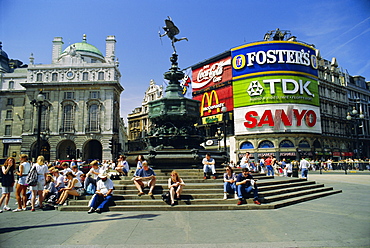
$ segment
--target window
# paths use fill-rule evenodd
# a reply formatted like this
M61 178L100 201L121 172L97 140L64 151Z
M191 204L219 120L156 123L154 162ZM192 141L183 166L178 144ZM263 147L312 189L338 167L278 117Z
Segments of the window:
M73 125L74 127L74 119L73 106L71 105L65 105L63 109L63 123L62 121L63 126L62 128L64 132L73 132L74 130Z
M58 81L58 73L52 73L52 81Z
M35 81L42 81L42 73L37 73L37 80Z
M11 125L6 125L5 127L5 131L4 135L7 136L11 136Z
M88 74L89 76L88 72L83 72L83 76L82 80L86 80L84 81L88 80Z
M89 107L89 115L88 117L89 131L99 131L99 120L98 122L99 112L98 105L96 104L94 104Z
M64 92L64 99L74 99L74 92Z
M99 72L98 75L98 80L104 80L104 72Z
M13 98L8 98L7 101L7 105L13 105Z
M48 114L48 108L45 106L42 107L41 116L41 121L40 126L41 132L44 132L48 130L48 122L49 124L48 120L49 120L48 116L49 112Z
M14 111L10 110L7 110L6 115L6 119L12 119L13 115L12 112Z
M8 89L14 89L14 81L9 81Z
M99 99L100 97L100 92L98 91L93 91L91 92L90 93L90 99Z

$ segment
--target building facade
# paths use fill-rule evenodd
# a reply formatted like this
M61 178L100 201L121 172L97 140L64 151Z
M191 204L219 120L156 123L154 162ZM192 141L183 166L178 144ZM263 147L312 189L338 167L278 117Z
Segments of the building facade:
M5 100L2 96L1 109L9 109L17 107L7 104L13 100L13 104L19 105L19 110L13 115L12 124L6 125L12 128L10 138L18 139L20 147L19 152L29 154L33 159L39 154L45 155L46 160L79 158L85 160L100 159L111 159L116 157L126 142L120 139L125 135L119 135L123 123L120 118L120 98L123 88L120 84L120 73L115 55L116 38L110 35L106 39L106 51L105 56L94 46L88 43L85 34L82 41L68 46L63 50L63 40L60 36L53 39L52 64L35 64L32 54L27 69L18 69L2 75L2 94L6 95ZM40 93L45 97L41 107L36 107L31 103ZM3 147L3 157L12 155L12 149ZM5 87L14 81L14 88L10 90ZM19 90L19 99L14 97ZM5 136L9 135L9 131L4 130ZM39 149L37 138L40 134ZM40 116L41 122L37 121Z

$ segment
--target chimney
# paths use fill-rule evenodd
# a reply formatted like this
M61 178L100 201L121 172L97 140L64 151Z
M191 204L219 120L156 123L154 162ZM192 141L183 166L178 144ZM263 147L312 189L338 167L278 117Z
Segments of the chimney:
M62 50L62 45L64 44L62 40L62 37L54 37L53 44L52 59L52 63L58 62L57 61L58 59L61 54Z
M107 36L106 41L106 59L112 61L114 61L115 55L115 50L116 40L114 35L109 35L111 36Z

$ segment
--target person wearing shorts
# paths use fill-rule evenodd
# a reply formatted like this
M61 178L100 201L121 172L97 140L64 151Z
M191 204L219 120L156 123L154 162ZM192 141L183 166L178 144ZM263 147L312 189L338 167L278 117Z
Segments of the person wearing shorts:
M35 166L38 176L38 180L36 185L31 187L32 192L31 205L32 206L31 211L34 212L35 210L35 202L37 195L38 197L39 203L39 207L43 209L42 203L43 205L43 191L45 183L46 175L48 172L48 168L46 164L45 165L45 160L43 156L38 156L37 161L33 166L34 168Z
M1 182L2 184L2 194L0 200L0 208L2 204L5 199L5 204L3 210L0 209L0 213L4 211L9 211L11 210L9 206L8 207L10 197L10 193L13 192L14 180L15 161L14 158L11 157L7 158L3 166L1 166L2 174Z
M15 194L18 206L18 208L13 210L13 212L25 211L26 209L27 195L26 197L27 188L26 179L31 167L30 163L28 161L28 155L24 154L20 154L20 165L18 170L16 173L19 177L18 182L16 186L16 190Z
M148 195L150 196L153 195L153 190L155 186L156 180L156 175L154 171L148 165L146 161L145 160L142 164L142 166L143 168L138 171L136 176L131 180L133 180L136 187L139 191L138 196L144 195L143 188L146 187L150 187Z

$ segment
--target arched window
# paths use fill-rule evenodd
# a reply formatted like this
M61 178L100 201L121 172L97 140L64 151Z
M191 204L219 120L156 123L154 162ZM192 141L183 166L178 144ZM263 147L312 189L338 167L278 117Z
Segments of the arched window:
M58 73L52 73L52 81L55 81L53 82L58 81Z
M292 143L290 140L284 140L280 142L279 147L282 148L290 148L294 147L293 141Z
M88 72L83 72L83 76L82 80L87 81L88 79Z
M267 140L265 140L261 142L260 143L258 147L259 148L274 148L274 146L272 142Z
M37 73L36 81L42 81L42 77L43 79L42 74L42 73Z
M104 80L104 72L99 72L98 75L98 80Z
M65 105L63 108L63 131L66 132L73 132L74 130L74 113L73 106L71 105Z
M97 104L92 104L94 105L90 105L88 114L88 130L92 132L96 132L99 131L99 109Z
M250 142L244 142L240 145L240 149L253 149L254 147L252 143Z
M301 148L310 148L310 145L308 141L307 140L303 140L299 142L298 147Z
M14 89L14 81L9 81L8 89Z

